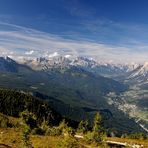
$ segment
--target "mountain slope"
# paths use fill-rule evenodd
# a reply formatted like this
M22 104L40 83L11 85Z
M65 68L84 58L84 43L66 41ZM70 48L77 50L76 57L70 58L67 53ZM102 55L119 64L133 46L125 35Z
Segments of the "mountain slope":
M6 115L12 116L15 117L19 117L20 113L25 110L27 109L30 113L31 112L35 114L39 123L41 123L44 119L48 121L48 123L52 125L53 124L57 125L62 119L61 115L54 111L48 104L49 103L43 102L43 101L36 98L28 94L27 94L12 90L0 89L0 112Z
M55 68L51 68L39 70L35 71L26 66L19 64L17 64L19 68L19 69L17 73L5 72L6 71L1 72L1 76L0 78L1 82L1 86L5 86L6 85L14 87L17 86L16 88L23 88L23 87L27 88L27 87L31 89L32 90L43 90L47 95L48 93L47 87L51 87L51 85L54 86L52 89L55 87L59 87L63 90L64 89L68 89L71 93L72 91L75 93L76 97L81 99L88 100L95 100L100 97L112 91L118 93L126 90L127 88L126 86L118 82L111 79L107 78L97 75L97 76L92 73L85 70L79 67L74 66L70 67L60 68L59 67ZM13 79L11 79L11 76L13 76Z
M143 89L146 89L147 91L148 85L148 62L147 62L143 65L141 65L139 66L131 72L130 72L125 81L126 83L133 84Z
M139 131L139 128L132 119L130 119L112 105L109 105L105 97L109 92L113 92L117 94L126 90L127 88L126 86L118 82L111 79L96 75L83 69L79 67L74 66L61 68L57 67L44 69L40 70L33 70L26 66L19 64L19 69L23 68L23 71L19 70L16 72L0 72L0 85L1 87L17 89L32 92L39 92L46 95L55 98L52 100L47 97L40 97L50 103L56 110L56 111L60 112L64 115L70 117L74 120L88 119L91 121L96 111L101 111L103 115L105 124L104 124L106 128L110 131L117 131L121 133L126 130L127 132L131 131ZM129 125L132 125L132 129L129 128Z
M18 65L15 61L8 57L3 58L5 57L0 57L0 71L11 72L17 72L18 70Z
M36 98L29 94L23 93L25 92L20 92L12 90L0 89L0 103L1 101L0 108L0 112L6 115L12 116L14 117L18 117L20 113L26 109L30 112L34 113L36 115L38 123L42 123L43 120L46 119L50 125L58 125L61 120L63 119L62 116L53 110L53 107L56 107L51 103L50 103L48 99L43 101L37 98ZM109 114L107 119L107 110L97 110L102 114L103 118L103 124L106 129L108 133L114 132L116 135L120 135L124 132L130 133L131 132L141 131L139 127L133 121L133 120L127 118L120 112L118 112L118 120L117 117L115 115L117 112L117 110L115 114L114 115L115 109L112 115L112 112L110 116ZM77 122L71 121L73 120L66 119L70 126L76 127L77 126ZM90 117L91 121L93 119L93 115L91 119ZM73 112L75 111L73 108ZM89 119L88 117L87 120Z

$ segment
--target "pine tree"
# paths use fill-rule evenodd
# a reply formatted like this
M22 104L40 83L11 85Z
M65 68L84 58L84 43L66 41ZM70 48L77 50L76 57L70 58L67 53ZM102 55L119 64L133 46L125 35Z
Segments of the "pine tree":
M88 121L82 121L84 120L80 121L79 125L78 126L78 132L85 134L88 130Z
M100 114L101 113L96 113L94 120L93 132L92 133L93 141L95 142L99 142L100 143L104 141L105 135L104 129L102 128L101 124L102 118Z
M102 129L101 124L102 118L99 112L97 113L96 114L94 119L94 123L93 130L95 132L101 132Z
M22 125L22 135L23 147L26 148L32 148L31 142L30 139L30 135L32 124L31 126L32 121L35 121L30 119L34 119L33 115L31 113L30 114L28 110L26 110L21 113Z

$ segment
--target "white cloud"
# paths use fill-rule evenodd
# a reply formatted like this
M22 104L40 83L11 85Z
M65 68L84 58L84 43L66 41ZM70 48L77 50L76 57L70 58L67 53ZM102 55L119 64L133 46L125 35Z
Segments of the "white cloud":
M54 52L53 54L49 54L48 57L51 58L59 55L58 52Z
M63 57L68 58L72 57L70 56L72 55L66 55Z
M148 49L148 45L144 45L140 43L138 45L130 47L122 46L115 46L106 44L102 44L90 41L65 39L56 35L51 34L42 32L36 30L23 27L19 26L0 22L0 26L3 25L3 27L0 27L0 51L0 55L9 55L15 57L15 58L20 57L33 57L46 56L50 57L55 56L64 52L65 55L73 55L78 56L76 55L91 57L95 58L101 61L128 62L143 62L147 60L148 50L144 50L144 49ZM26 50L28 49L32 49L30 51ZM1 29L1 28L5 28L6 29Z
M34 52L34 50L29 50L31 51L26 51L25 54L28 55L32 55Z

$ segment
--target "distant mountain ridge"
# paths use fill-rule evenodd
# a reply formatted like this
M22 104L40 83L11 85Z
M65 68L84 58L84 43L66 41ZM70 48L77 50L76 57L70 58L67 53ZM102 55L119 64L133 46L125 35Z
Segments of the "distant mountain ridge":
M41 57L28 60L29 59L24 59L20 62L21 61L17 61L17 62L11 58L6 56L7 57L0 57L0 71L4 66L5 63L5 68L8 67L7 70L7 71L11 71L12 67L11 69L12 66L17 66L17 63L27 65L36 70L40 70L54 68L66 68L74 66L83 68L83 69L92 71L104 76L106 73L108 76L113 74L114 73L119 74L127 72L131 72L140 66L143 66L139 64L121 64L105 63L97 61L91 58L81 57L77 57L65 56L57 55L59 56L49 57L50 58L45 57ZM14 71L17 71L17 69L13 67ZM9 66L6 66L7 65Z
M123 76L122 82L123 81L128 82L133 84L143 85L147 85L148 81L148 62L144 63L143 65L141 64L119 64L105 63L101 63L90 58L82 57L61 56L60 56L56 56L47 58L43 57L42 57L29 60L25 59L24 60L20 62L16 62L16 61L8 57L0 57L0 71L11 72L18 72L21 64L22 67L27 66L36 71L51 71L57 69L62 69L79 68L92 73L100 76L112 78L116 80L116 77L119 77L119 81L122 76Z
M105 63L99 62L91 58L82 57L60 56L54 56L56 57L52 57L48 58L42 57L30 60L28 60L24 59L24 60L22 63L27 65L36 70L43 70L59 68L64 69L64 68L75 67L79 67L83 69L100 75L108 77L114 77L126 73L130 72L139 66L138 64L128 64L130 65L124 64L119 64Z

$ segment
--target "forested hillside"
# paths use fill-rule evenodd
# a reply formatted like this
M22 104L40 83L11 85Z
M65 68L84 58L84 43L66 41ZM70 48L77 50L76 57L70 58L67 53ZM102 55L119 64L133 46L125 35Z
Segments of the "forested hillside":
M44 95L39 93L34 93L33 97L31 94L20 91L12 90L0 89L0 112L7 115L15 117L19 117L20 113L26 110L34 114L37 118L38 123L42 123L44 119L45 120L49 123L47 124L55 125L59 124L59 123L63 118L64 117L70 123L68 124L74 127L77 127L77 122L81 121L82 120L88 120L91 127L92 121L96 112L100 112L102 116L103 125L106 130L108 134L111 134L112 132L117 135L121 135L125 132L127 133L134 132L132 133L141 131L138 125L135 124L133 120L130 119L125 116L120 112L118 112L115 108L113 112L112 111L111 113L109 109L99 109L101 110L94 108L74 108L67 105L61 101L55 99L49 96ZM113 115L116 114L116 116Z
M28 94L27 94L12 90L8 90L0 89L0 112L6 115L12 116L15 117L19 117L21 112L22 112L25 110L27 110L32 113L35 114L39 123L43 122L43 120L49 121L48 122L49 124L53 125L60 124L58 123L62 120L62 116L55 111L45 102Z

